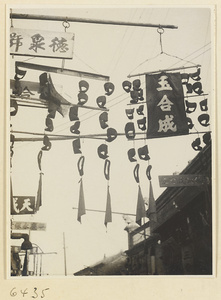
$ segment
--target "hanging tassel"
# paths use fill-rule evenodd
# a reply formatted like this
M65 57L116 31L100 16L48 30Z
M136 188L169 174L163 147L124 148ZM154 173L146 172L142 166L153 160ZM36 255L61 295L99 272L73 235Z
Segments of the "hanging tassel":
M108 185L107 195L106 210L105 215L105 219L104 223L107 228L107 223L110 222L112 222L112 214L111 203L111 199L109 190L109 186Z
M85 205L84 195L83 188L83 182L81 178L80 183L80 188L79 197L78 210L78 214L77 219L81 224L81 216L85 214L86 214Z

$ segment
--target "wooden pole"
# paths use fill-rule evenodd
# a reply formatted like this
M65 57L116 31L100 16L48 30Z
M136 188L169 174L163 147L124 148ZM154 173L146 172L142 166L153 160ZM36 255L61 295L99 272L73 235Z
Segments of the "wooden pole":
M79 71L75 70L67 69L62 69L58 67L47 66L45 65L41 65L29 63L24 62L16 61L16 66L18 67L22 67L28 69L36 70L46 72L50 72L60 74L73 76L84 77L101 80L108 81L110 80L110 77L104 75L86 72Z
M173 71L186 69L193 68L197 68L201 66L202 65L195 65L191 66L185 67L183 66L184 67L165 69L159 70L157 71L147 72L136 74L126 76L129 78L138 76L147 75L157 74L162 72Z
M179 27L172 25L157 24L145 23L139 23L129 22L119 21L105 20L91 19L83 18L71 17L53 16L42 15L28 14L23 14L11 13L9 18L15 19L36 20L57 21L80 22L79 23L101 24L104 25L114 25L129 26L148 27L161 28L176 29Z
M65 234L63 231L63 241L64 255L64 262L65 272L65 276L67 276L67 270L66 257L66 253L65 238Z
M132 216L136 216L136 214L127 213L119 212L112 212L112 214L128 215ZM107 211L102 210L90 209L86 209L86 211L97 212L105 213ZM77 207L73 207L73 209L79 209Z

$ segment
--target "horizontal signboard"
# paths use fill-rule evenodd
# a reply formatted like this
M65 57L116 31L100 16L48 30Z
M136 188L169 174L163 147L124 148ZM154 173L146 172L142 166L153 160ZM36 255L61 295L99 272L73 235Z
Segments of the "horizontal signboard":
M189 175L169 175L159 176L159 181L160 187L173 187L192 186L200 186L204 185L208 183L208 178L203 175L191 174L187 174Z
M45 231L46 229L46 225L45 223L31 222L22 222L12 221L11 229L14 230L30 230L35 231L33 230L41 231Z
M71 59L73 56L74 33L60 32L56 32L37 30L22 29L11 27L10 32L10 54L13 55L36 56L47 57L60 58Z

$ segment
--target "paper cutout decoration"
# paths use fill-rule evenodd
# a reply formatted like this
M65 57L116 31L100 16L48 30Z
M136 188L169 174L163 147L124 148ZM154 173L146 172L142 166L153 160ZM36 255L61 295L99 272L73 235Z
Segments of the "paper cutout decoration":
M146 217L146 214L144 201L141 190L140 185L138 188L138 197L137 201L136 218L136 223L140 225L141 227L141 221L143 217Z
M146 129L146 117L145 117L142 119L137 120L138 128L142 130L143 131L147 130Z
M135 79L133 82L133 88L135 91L139 91L140 89L141 83L140 79Z
M108 185L107 194L106 209L105 214L105 218L104 223L107 228L107 223L112 222L112 214L111 203L111 199L109 190L109 186Z
M157 222L157 221L156 204L153 193L152 183L150 180L149 191L149 203L147 213L147 215L151 222L152 221Z
M182 87L181 77L180 73L167 73L163 72L163 73L151 75L146 74L146 96L148 115L148 123L147 138L156 138L165 137L188 134L189 130L187 123L184 102L183 85Z
M106 144L101 144L98 148L97 150L98 154L99 157L103 159L106 159L108 156L108 148Z
M53 123L52 119L48 116L47 117L45 123L47 127L46 126L45 131L50 131L51 133L54 129Z
M78 130L80 126L80 121L76 121L70 128L71 133L76 134L80 134L80 131Z
M42 205L42 179L43 173L40 173L39 184L37 194L35 208L35 214L38 210L39 212L39 210Z
M82 152L81 153L81 148L80 139L78 138L74 140L73 141L72 143L74 154L81 154Z
M110 160L106 159L105 161L104 168L104 175L107 181L108 180L109 182L110 178L110 164L111 164Z
M108 128L107 131L107 139L104 139L108 142L111 142L117 138L117 131L113 128Z
M191 114L189 113L193 113L196 109L197 105L195 102L192 103L186 100L185 102L186 104L187 110L186 108L186 113Z
M201 95L203 93L202 86L201 82L196 82L193 84L187 83L186 85L187 89L187 93L191 93L194 92L199 95Z
M133 172L134 176L136 182L139 183L139 169L140 165L138 163L135 167Z
M134 148L132 148L128 150L128 157L131 163L132 162L136 162L137 160L137 159L133 157L136 155L136 152Z
M15 116L17 114L18 110L18 106L17 101L13 100L10 100L10 116Z
M24 78L27 72L27 71L19 69L17 65L15 65L15 73L16 73L14 77L15 80L20 80Z
M87 81L83 80L82 79L79 83L79 88L80 92L83 92L84 93L88 91L89 87L89 85Z
M205 100L200 101L200 107L201 111L207 111L208 110L207 99L203 99Z
M202 147L200 146L201 142L200 138L196 138L191 145L192 145L192 147L195 151L199 151L202 150Z
M136 110L138 115L144 115L143 111L144 109L144 105L140 105L137 109L138 110Z
M134 108L132 109L126 109L125 111L128 118L129 119L133 119L134 117Z
M44 145L41 149L45 151L49 151L51 148L51 143L47 135L44 135L43 142Z
M128 122L125 127L125 133L127 138L130 139L134 139L134 138L136 134L135 135L135 130L134 123L132 122Z
M79 120L78 113L78 106L73 106L71 107L70 108L69 113L69 117L70 121L77 121Z
M106 92L105 95L110 96L114 91L115 87L113 83L109 82L108 82L104 84L104 88Z
M208 114L201 114L198 118L199 123L203 126L206 127L210 125L209 123L210 117Z
M99 116L99 120L101 128L104 129L108 127L108 123L107 125L108 119L108 113L106 112L105 112L101 113L101 115Z
M41 150L38 154L37 158L39 170L42 171L41 164L43 153Z
M81 178L80 183L79 199L78 208L78 212L77 219L81 224L81 219L82 215L86 214L85 205L84 193L83 188L83 182Z
M106 97L104 96L99 96L96 100L98 107L103 108L105 108L106 101Z
M85 158L84 156L81 156L78 161L77 165L80 177L81 176L85 175L84 174L84 169L83 171L84 166Z
M138 149L138 153L139 157L141 160L145 160L146 161L150 159L149 152L147 145L144 146Z

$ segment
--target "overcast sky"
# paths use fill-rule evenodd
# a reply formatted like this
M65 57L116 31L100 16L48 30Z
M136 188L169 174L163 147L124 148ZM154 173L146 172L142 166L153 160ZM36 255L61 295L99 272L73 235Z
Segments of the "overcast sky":
M115 128L119 134L124 132L124 126L128 121L125 111L130 100L122 87L122 83L129 74L137 74L177 66L182 67L188 65L187 61L201 65L201 80L204 92L208 94L210 112L213 108L213 101L211 83L211 50L213 46L210 11L209 7L145 7L69 8L25 9L13 7L13 12L70 17L76 17L144 23L176 25L179 29L165 29L162 39L162 46L165 53L161 55L160 38L157 28L134 27L77 23L71 23L67 32L73 32L75 36L73 59L65 62L65 68L107 75L115 86L115 91L107 100L107 108L109 108L109 127ZM126 224L121 215L112 215L113 222L108 224L107 229L104 225L104 213L87 212L82 218L82 225L77 220L77 210L71 209L78 206L79 190L79 176L77 168L78 155L73 153L72 141L53 141L51 150L43 153L42 164L43 174L43 205L37 214L30 216L13 216L14 220L22 221L45 222L48 229L44 232L31 232L31 241L39 245L44 252L57 252L57 255L43 255L43 274L64 275L63 231L66 239L67 269L69 275L108 256L128 248L127 234L124 230ZM118 136L116 140L108 144L108 150L111 167L110 192L113 211L136 214L138 187L133 177L133 169L135 165L128 160L127 151L133 147L138 148L147 144L149 151L154 195L156 199L165 189L159 187L158 175L171 175L184 169L189 161L198 154L192 149L191 144L198 135L190 135L178 137L134 141L128 141L125 136ZM19 196L36 196L39 177L37 155L42 146L42 142L16 142L14 148L14 153L11 172L13 183L13 194ZM86 208L105 210L107 194L107 183L103 173L104 161L97 156L97 147L103 142L99 140L83 139L81 143L82 152L85 157L85 163L83 180ZM20 107L17 115L11 119L13 130L44 133L47 110ZM77 103L78 84L81 78L50 73L56 87L69 102ZM99 112L86 110L82 108L79 113L81 124L81 134L104 133L99 124ZM13 27L62 32L64 28L61 22L25 20L13 20ZM10 78L14 77L14 61L28 61L32 63L61 67L61 60L42 58L35 58L14 56L10 58ZM103 81L83 78L91 85L88 91L89 99L87 105L96 106L96 98L104 94ZM54 123L54 134L70 134L71 123L67 115L64 119L57 113ZM149 185L145 173L147 162L140 161L140 177L143 196L148 197ZM41 72L28 70L25 79L38 82ZM206 128L197 123L195 128L199 131L212 130L211 126ZM131 80L139 78L145 89L145 76L131 78ZM195 119L199 114L199 109L195 114Z

